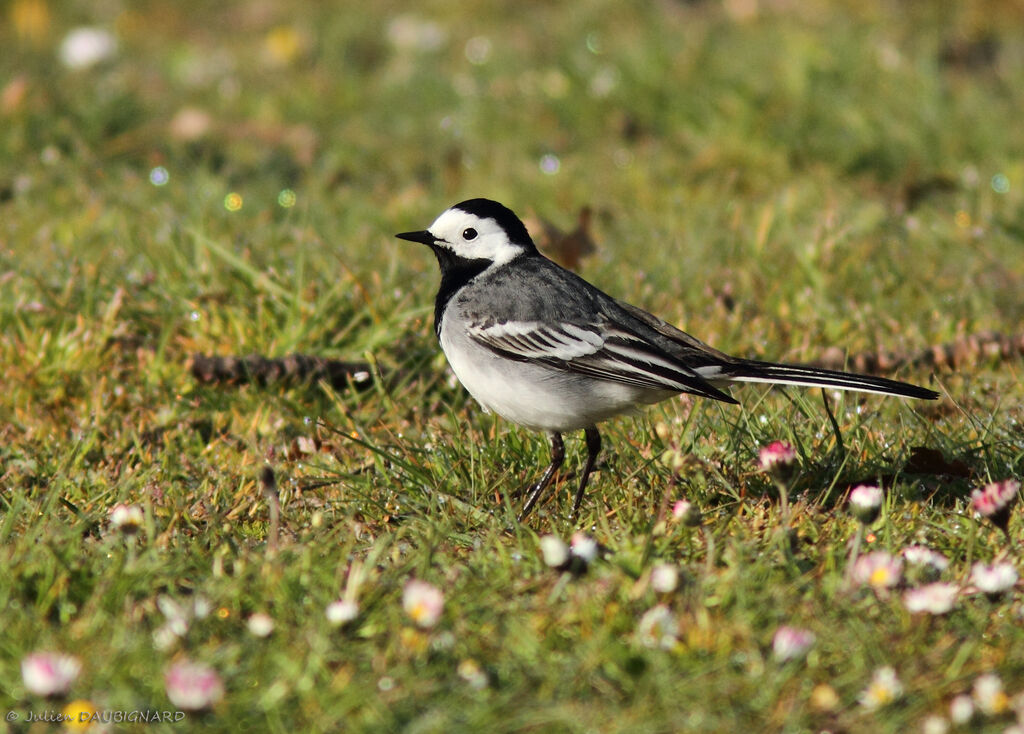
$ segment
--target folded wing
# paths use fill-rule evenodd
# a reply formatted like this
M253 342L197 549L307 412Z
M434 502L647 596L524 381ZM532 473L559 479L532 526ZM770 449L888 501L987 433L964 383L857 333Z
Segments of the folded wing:
M539 362L554 368L646 389L691 393L731 403L737 402L728 395L715 387L684 361L647 340L625 326L595 314L595 319L587 322L560 322L518 321L490 322L469 325L468 333L471 338L502 356L520 361Z

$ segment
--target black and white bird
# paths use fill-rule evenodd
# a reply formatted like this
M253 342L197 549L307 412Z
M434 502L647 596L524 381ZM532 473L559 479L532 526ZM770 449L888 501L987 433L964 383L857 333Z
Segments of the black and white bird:
M889 379L795 365L771 363L733 357L711 347L644 310L614 298L539 253L522 221L509 209L496 201L479 198L461 202L443 212L426 230L397 234L399 238L429 246L435 255L442 275L435 303L435 333L455 375L483 408L529 429L550 434L552 460L538 481L530 487L519 521L530 514L564 460L563 432L584 429L588 453L571 511L576 516L602 443L597 425L604 420L685 392L730 403L738 402L718 387L728 382L755 382L851 390L926 399L939 397L933 390Z

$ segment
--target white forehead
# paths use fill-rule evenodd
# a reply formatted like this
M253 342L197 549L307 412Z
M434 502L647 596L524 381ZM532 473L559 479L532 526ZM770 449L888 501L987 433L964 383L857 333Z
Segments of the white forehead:
M495 220L491 218L483 218L454 207L446 210L431 224L429 231L436 236L451 242L459 239L466 228L474 228L479 235L498 234L505 234Z

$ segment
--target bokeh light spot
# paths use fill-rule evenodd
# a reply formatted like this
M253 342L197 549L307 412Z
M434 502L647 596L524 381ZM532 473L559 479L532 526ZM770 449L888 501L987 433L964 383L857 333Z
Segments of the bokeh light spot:
M488 37L484 36L475 36L467 41L464 50L465 56L470 63L476 65L483 65L489 60L492 48L492 43Z
M241 195L236 192L231 192L225 196L224 203L225 209L231 212L239 211L243 205L243 199Z
M994 192L1001 194L1005 194L1009 192L1010 186L1010 182L1007 176L1002 173L996 173L991 180L991 186Z
M278 194L277 201L278 205L284 208L290 208L294 206L297 198L295 192L290 189L284 189Z
M558 157L552 154L545 154L540 161L540 168L542 172L548 175L555 175L560 169L560 161Z
M157 186L163 186L169 182L169 174L166 168L162 166L157 166L150 171L149 178L152 185Z

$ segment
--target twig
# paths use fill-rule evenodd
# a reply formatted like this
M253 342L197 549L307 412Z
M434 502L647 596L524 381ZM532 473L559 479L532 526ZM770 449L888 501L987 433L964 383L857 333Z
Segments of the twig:
M192 356L190 364L191 374L200 382L206 384L243 384L252 382L261 385L272 383L314 383L323 379L337 389L352 386L360 389L370 387L373 383L374 366L364 362L351 362L301 354L293 354L277 358L270 358L256 354L240 357L229 356L225 357L197 354Z
M280 514L280 502L276 479L273 469L267 465L260 473L260 481L263 493L268 503L269 511L268 550L272 553L278 550Z
M984 360L1007 361L1024 356L1024 334L1008 335L993 331L984 331L964 336L951 342L932 346L916 352L867 351L848 356L841 348L830 348L813 365L831 369L848 369L864 373L879 374L890 373L905 367L944 367L955 369Z

